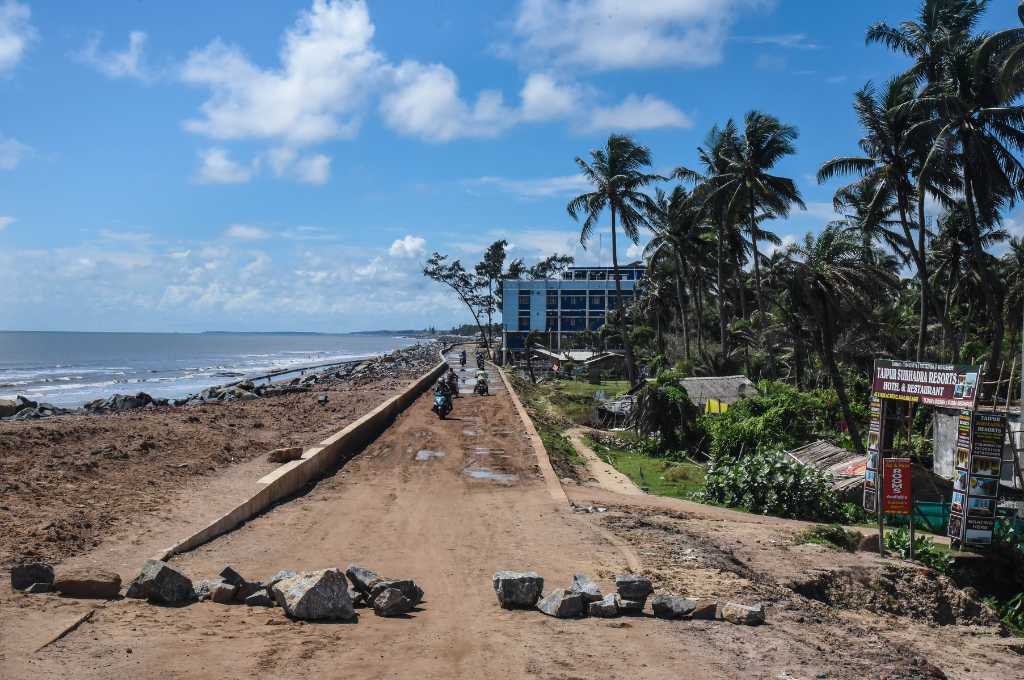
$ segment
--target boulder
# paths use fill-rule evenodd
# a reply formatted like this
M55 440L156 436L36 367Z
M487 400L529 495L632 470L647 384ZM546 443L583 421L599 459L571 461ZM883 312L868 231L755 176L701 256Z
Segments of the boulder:
M203 601L209 598L211 593L212 588L223 582L219 579L213 579L211 580L203 580L194 584L194 591L193 598L198 601ZM126 595L128 597L133 597L137 596L132 592L133 584Z
M233 586L238 587L245 583L245 579L235 570L230 566L225 566L219 573L220 580Z
M584 607L584 601L581 593L568 591L561 589L556 589L537 603L537 608L543 613L558 618L576 618L583 615Z
M368 595L372 587L378 582L384 580L380 575L373 571L355 564L350 564L346 570L346 574L354 589L359 592Z
M648 578L634 574L626 574L615 578L616 590L622 599L642 602L646 602L647 597L653 592L653 586Z
M520 608L532 608L536 606L543 589L544 580L535 572L498 571L494 575L492 581L500 606L507 609Z
M317 571L306 572L281 580L274 585L273 591L276 602L284 608L286 614L294 618L311 620L330 619L350 619L355 617L355 612L348 594L346 578L339 569L331 568Z
M303 453L303 447L286 447L272 450L268 455L267 460L273 463L284 463L300 459Z
M759 625L765 623L766 618L764 609L762 605L747 606L733 603L727 603L721 607L721 615L723 619L735 624L742 625Z
M402 580L382 580L375 583L371 589L367 598L369 602L374 602L380 593L387 589L398 589L410 603L414 607L422 601L423 595L422 589L412 580L404 579Z
M619 603L620 599L618 593L611 593L596 601L591 601L587 606L587 612L589 616L601 618L612 618L619 615Z
M251 594L245 598L244 603L248 606L253 607L251 606L273 607L276 603L269 592L264 588Z
M267 590L267 586L262 581L244 581L237 587L236 596L236 600L243 603L249 596L263 590Z
M32 594L45 593L51 592L52 588L52 584L43 582L44 583L35 583L31 585L24 589L24 592Z
M211 600L219 604L229 604L234 602L238 586L225 581L221 581L211 585L209 595Z
M0 399L0 418L14 416L21 408L19 404L16 400L8 399Z
M41 583L52 584L54 581L54 572L52 567L48 564L39 562L17 565L12 568L10 577L12 590L24 590L36 583Z
M603 597L599 587L588 575L578 573L574 575L570 590L579 593L583 598L585 603L600 601Z
M53 583L53 589L64 595L80 597L111 598L118 596L121 586L121 579L118 574L101 570L73 569L58 573Z
M407 613L413 609L413 605L398 588L389 587L380 590L376 597L372 600L374 613L379 616L388 617L396 616Z
M618 603L619 613L624 615L637 616L642 615L646 601L638 601L625 599L620 597Z
M719 618L718 611L718 603L714 600L698 600L690 617L694 619L715 620Z
M697 605L696 601L687 598L667 595L659 595L654 597L652 604L654 616L658 618L673 620L687 618L691 616Z
M350 599L352 600L354 608L365 608L367 604L366 594L360 592L353 587L349 587L348 591Z
M160 604L179 604L191 601L195 595L195 591L192 581L180 571L165 562L158 560L146 560L139 574L134 580L126 593L127 597L147 599L152 602Z

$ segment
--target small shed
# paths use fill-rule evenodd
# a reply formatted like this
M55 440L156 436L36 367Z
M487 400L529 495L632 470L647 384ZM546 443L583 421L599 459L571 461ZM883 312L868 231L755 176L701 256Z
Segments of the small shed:
M834 491L845 500L852 502L859 502L866 468L866 457L839 447L827 441L820 439L785 453L798 462L828 473L832 476L833 481L832 486Z
M726 376L696 377L684 378L682 382L688 393L691 400L706 413L718 413L725 412L731 404L744 398L756 395L757 389L753 382L743 375Z

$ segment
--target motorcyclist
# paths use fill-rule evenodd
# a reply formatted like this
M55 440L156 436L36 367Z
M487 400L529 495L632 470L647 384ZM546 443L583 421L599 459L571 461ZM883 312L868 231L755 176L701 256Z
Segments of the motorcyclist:
M475 390L477 394L485 395L489 394L489 386L487 378L487 373L483 370L479 370L476 375L476 386Z
M478 351L476 354L476 362L478 369L483 370L484 366L484 356L482 352Z
M460 364L463 369L466 365L467 361L467 354L465 350L466 349L463 349L460 354Z
M447 374L446 379L448 388L453 399L459 397L459 379L453 368L450 368Z
M438 379L436 383L434 392L435 396L439 395L443 395L450 398L451 396L451 391L447 381L444 377Z

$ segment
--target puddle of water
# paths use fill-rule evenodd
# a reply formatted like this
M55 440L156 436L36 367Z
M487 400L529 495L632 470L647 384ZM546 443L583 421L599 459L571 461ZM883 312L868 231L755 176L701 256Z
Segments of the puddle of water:
M468 467L463 470L463 474L475 479L489 480L504 483L510 483L518 480L518 476L514 474L501 473L474 467Z
M437 459L445 457L446 453L445 452L422 449L416 453L415 460L420 461L427 461L433 459Z
M463 435L466 436L471 437L475 437L479 436L479 432L475 430L469 429L464 429L463 431Z

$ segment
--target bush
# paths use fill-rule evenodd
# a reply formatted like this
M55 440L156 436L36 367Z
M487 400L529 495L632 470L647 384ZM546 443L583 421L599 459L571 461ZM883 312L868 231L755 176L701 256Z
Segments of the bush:
M821 434L836 435L835 424L842 419L837 397L833 389L802 392L787 384L773 381L763 381L758 385L759 395L736 402L723 414L710 414L703 417L701 422L709 437L709 452L712 459L735 459L745 455L783 449L790 449L805 443Z
M699 410L690 399L687 391L682 382L685 375L678 370L669 369L659 371L655 380L647 384L638 392L635 410L636 427L641 434L657 433L659 449L673 451L678 450L695 441L699 433L697 424Z
M831 487L830 478L827 474L796 462L778 452L758 452L736 461L721 458L712 460L707 471L702 500L734 507L743 507L754 513L765 514L827 522L849 522L853 519L847 504L842 503Z
M952 558L939 549L934 543L931 538L923 535L917 534L914 541L914 555L915 561L945 574L949 574L952 566ZM890 529L885 532L885 543L886 549L904 559L909 559L910 553L910 539L909 530L904 528Z
M859 531L846 529L838 524L832 524L813 527L802 532L797 537L797 543L809 543L829 545L848 552L856 552L864 537Z

